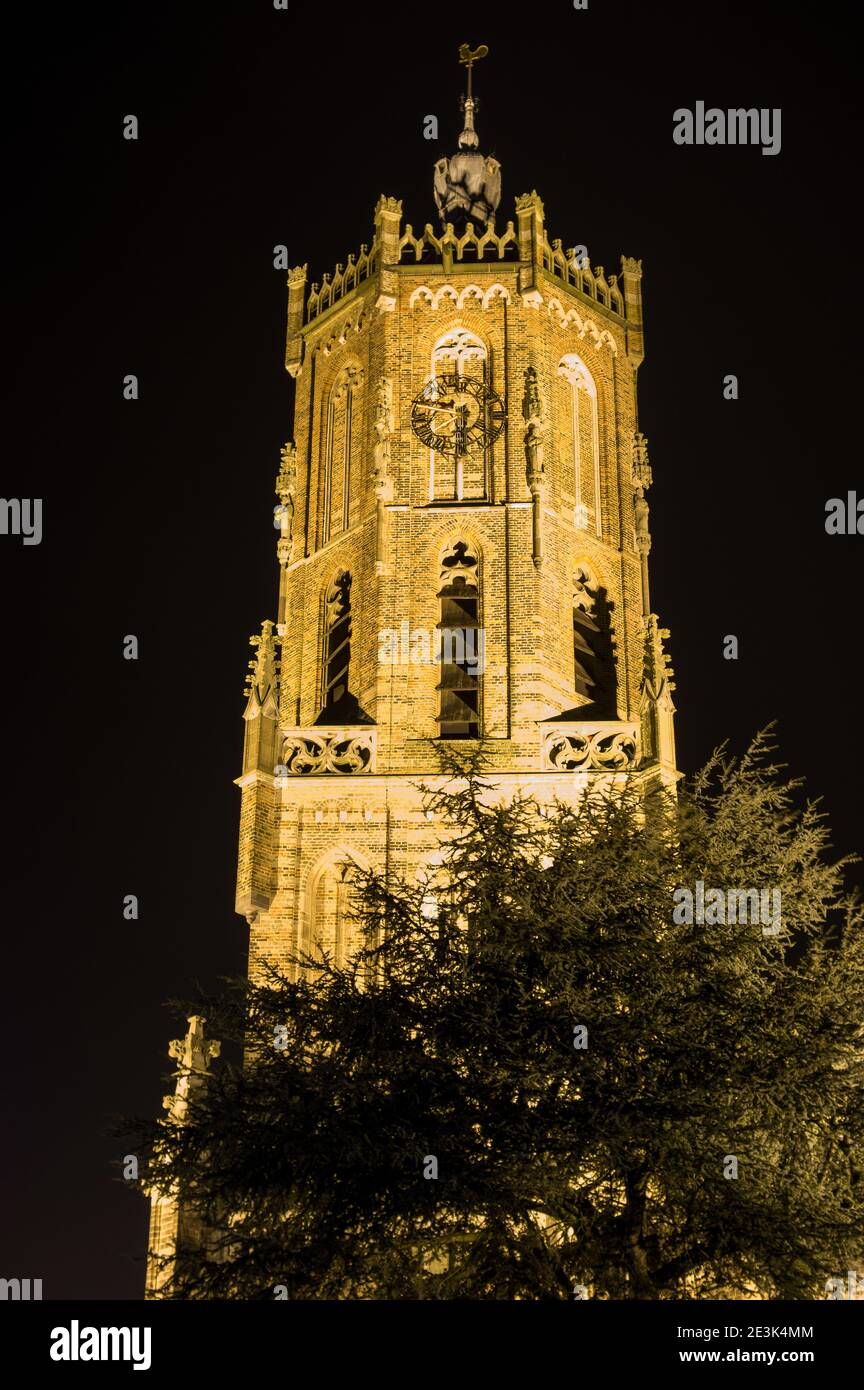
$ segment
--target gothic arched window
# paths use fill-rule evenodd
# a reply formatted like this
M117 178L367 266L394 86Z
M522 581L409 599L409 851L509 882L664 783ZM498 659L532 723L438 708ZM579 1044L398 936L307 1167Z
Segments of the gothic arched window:
M486 476L487 463L484 450L461 458L445 457L430 449L429 468L429 500L461 500L465 498L483 499L487 495ZM431 374L433 378L446 373L475 378L485 382L487 378L487 350L482 340L468 330L457 328L444 335L436 342L431 355Z
M480 597L478 555L467 543L459 540L442 555L438 596L440 603L440 621L438 625L440 648L439 713L437 717L440 738L479 738L481 725L481 695L480 684L483 665L483 634L480 626L479 603Z
M559 363L558 374L561 379L561 403L564 419L561 433L568 442L574 501L574 523L578 530L593 529L598 536L602 536L601 496L597 392L594 380L582 360L574 354L567 354Z
M355 398L363 379L362 369L356 366L349 366L339 373L327 400L324 424L324 451L320 492L320 544L325 545L332 536L350 528L353 475L353 446L355 431Z

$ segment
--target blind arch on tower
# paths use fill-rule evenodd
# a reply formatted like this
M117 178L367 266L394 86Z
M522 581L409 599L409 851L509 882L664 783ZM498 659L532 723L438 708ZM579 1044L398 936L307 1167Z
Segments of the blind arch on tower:
M363 371L359 364L349 363L338 373L326 397L323 408L322 433L322 452L319 491L319 546L326 545L332 537L349 529L353 522L353 505L355 495L359 392L363 382Z
M568 468L574 499L574 523L577 529L593 531L598 537L602 537L602 528L598 396L596 383L585 363L578 355L571 353L561 357L557 370L559 382L559 404L561 415L561 434L566 443L565 457L569 459Z
M440 618L437 628L439 648L439 708L437 717L439 737L449 739L479 738L482 730L482 681L484 645L480 611L480 549L465 538L454 541L440 552L438 598L440 606Z
M327 953L336 967L344 968L353 956L365 943L361 919L358 915L360 900L358 894L360 874L370 871L370 863L361 852L353 848L334 847L324 853L312 867L307 876L300 940L301 950L307 954Z
M487 494L487 463L485 450L461 460L430 450L428 495L430 501L441 500L484 499ZM434 378L452 373L488 382L489 354L486 343L472 331L457 325L441 335L433 345L430 358L430 376Z

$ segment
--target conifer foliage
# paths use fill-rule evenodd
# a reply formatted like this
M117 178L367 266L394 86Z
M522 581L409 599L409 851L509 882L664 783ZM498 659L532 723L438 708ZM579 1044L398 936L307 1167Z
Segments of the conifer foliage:
M358 893L357 953L343 969L316 953L288 972L234 985L204 1004L210 1036L243 1046L243 1065L219 1064L191 1102L185 1123L139 1123L135 1130L150 1189L182 1193L186 1238L178 1252L171 1297L320 1299L825 1298L826 1284L864 1260L864 924L856 897L844 888L847 862L832 860L825 818L774 761L771 737L762 734L740 760L720 751L675 797L613 787L543 814L529 798L502 803L478 758L449 766L449 782L429 797L444 844L437 884L418 886L372 872ZM779 928L706 909L700 922L674 906L699 883L708 890L780 890Z

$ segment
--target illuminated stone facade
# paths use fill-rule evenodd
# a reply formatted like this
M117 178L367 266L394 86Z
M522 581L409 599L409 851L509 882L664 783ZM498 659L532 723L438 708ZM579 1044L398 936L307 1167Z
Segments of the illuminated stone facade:
M289 272L286 367L297 382L293 438L284 446L277 490L279 613L264 625L249 679L236 908L251 924L250 968L319 942L341 958L350 947L344 917L352 864L388 867L414 880L435 857L441 828L427 818L417 783L436 784L439 744L483 740L500 794L530 790L540 802L576 798L597 778L675 781L672 687L659 620L650 611L648 581L650 465L637 417L636 380L643 353L640 262L624 257L617 276L547 237L542 200L535 192L516 198L515 218L499 233L492 224L413 232L395 198L379 198L372 242L319 284L307 285L305 265Z

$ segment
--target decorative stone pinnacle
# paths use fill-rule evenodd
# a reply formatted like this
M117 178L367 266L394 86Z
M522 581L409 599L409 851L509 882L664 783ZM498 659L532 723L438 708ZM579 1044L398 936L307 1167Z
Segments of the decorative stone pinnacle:
M660 627L658 617L654 614L649 614L645 621L645 643L643 661L643 683L649 688L649 692L657 699L664 682L670 691L676 689L671 677L675 675L669 663L669 658L664 649L664 639L668 639L670 635L669 630Z
M182 1121L185 1117L190 1096L206 1077L212 1060L220 1055L221 1043L216 1040L207 1039L205 1035L206 1018L194 1015L188 1018L189 1028L184 1038L171 1041L168 1048L169 1056L177 1062L175 1093L163 1098L163 1107L168 1110L171 1120Z
M544 212L544 206L541 198L535 189L530 192L517 196L515 202L516 212L537 209L542 219Z
M284 502L294 493L296 481L296 445L292 440L284 444L280 450L280 470L277 478L275 490L276 494Z
M256 648L256 656L249 664L250 673L247 677L246 695L257 694L259 702L263 704L269 690L276 685L277 677L276 643L281 639L274 637L274 623L270 620L265 620L262 624L261 636L254 635L249 638L250 645Z
M643 490L649 488L653 480L652 470L649 463L647 437L637 430L633 435L632 446L632 478L633 486Z
M379 216L384 214L397 215L401 218L402 210L402 204L401 200L383 195L380 195L376 205L374 214L376 221ZM365 245L361 247L361 253L365 253L366 248Z
M184 1038L172 1041L169 1045L169 1056L178 1061L180 1070L202 1074L207 1072L210 1060L220 1056L221 1042L204 1038L206 1019L202 1016L194 1015L188 1017L189 1028Z

